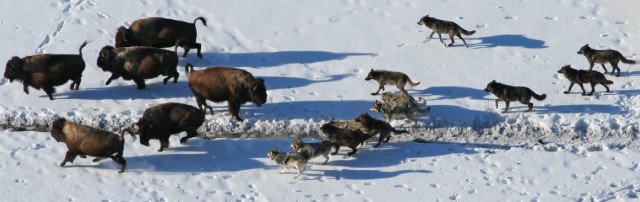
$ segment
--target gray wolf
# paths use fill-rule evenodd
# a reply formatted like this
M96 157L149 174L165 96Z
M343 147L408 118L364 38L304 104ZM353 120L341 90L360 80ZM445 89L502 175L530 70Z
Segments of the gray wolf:
M162 103L146 109L141 117L136 124L138 126L140 135L140 142L142 145L149 146L149 139L158 139L160 142L160 149L157 151L161 152L169 146L169 139L172 134L176 134L184 131L188 134L180 139L180 143L184 143L191 138L197 136L197 129L204 123L205 117L205 112L195 107L189 105L178 103Z
M315 143L304 143L301 138L297 137L294 141L291 145L291 146L295 151L300 152L306 152L308 156L311 156L311 158L322 156L325 158L323 165L326 165L329 159L329 154L331 151L332 145L331 141L325 140Z
M367 113L364 113L360 115L354 120L360 123L365 127L370 130L368 133L370 135L380 134L379 135L378 143L373 147L378 147L382 142L386 142L390 141L391 133L397 134L410 133L406 130L398 130L394 128L388 123L384 121L376 119L372 117Z
M334 150L331 154L333 155L337 154L341 146L347 146L353 150L346 155L351 156L357 152L357 147L362 144L371 137L365 133L364 133L359 130L351 130L334 126L331 122L322 125L320 129L326 135L328 140L332 143Z
M416 102L414 98L407 94L403 94L383 93L382 99L383 101L376 100L370 108L371 111L375 111L381 113L385 116L387 122L391 122L393 120L399 120L408 119L414 121L416 127L417 125L417 119L415 118L416 114L426 114L430 112L430 107L423 109L419 108L426 105L426 100L419 98L420 102Z
M498 101L504 101L506 105L505 110L501 113L507 113L509 108L510 101L517 101L528 106L527 112L532 112L533 105L530 101L532 97L540 101L544 100L546 98L546 94L539 95L534 92L530 89L526 87L514 86L507 85L497 82L494 80L488 84L484 90L486 92L494 94L494 95L499 98L495 100L495 105L498 109Z
M611 73L613 75L617 69L616 77L620 76L620 69L618 66L619 62L621 61L628 64L635 64L635 61L626 59L621 53L615 50L608 49L606 50L597 50L590 48L588 44L581 47L577 54L581 54L585 56L588 61L590 66L589 71L592 70L595 63L599 63L603 67L605 74L608 72L604 64L606 63L610 63L613 69Z
M440 40L445 46L445 47L450 46L454 44L454 35L461 39L467 48L469 48L465 40L461 37L461 33L465 35L471 35L475 33L475 30L469 31L464 29L454 22L437 19L426 15L419 20L417 24L419 25L423 25L427 27L432 30L432 31L428 38L430 40L432 39L433 35L437 33ZM445 33L449 35L451 43L447 45L442 39L441 34Z
M275 148L267 153L269 158L274 161L284 169L278 173L282 174L286 172L288 168L294 166L297 170L297 175L293 178L295 179L301 175L304 170L307 163L310 157L307 153L297 152L280 152Z
M85 68L85 63L82 57L82 50L87 44L86 40L80 47L78 55L66 54L39 54L20 58L16 56L12 57L6 64L4 75L11 83L14 80L22 81L23 86L23 90L26 94L30 94L28 88L30 86L36 89L43 89L51 101L54 100L52 94L56 92L54 86L62 85L68 81L72 80L70 87L71 90L78 90L81 81L82 73Z
M420 84L420 82L415 83L411 81L411 80L406 74L399 72L390 71L384 70L374 70L372 68L365 79L366 81L373 80L377 81L379 85L378 89L375 93L371 93L371 95L379 95L380 90L384 90L384 85L394 85L400 90L407 95L407 91L404 88L407 83L412 86L416 86Z
M206 100L217 102L227 101L228 107L228 111L237 121L242 122L243 120L239 115L240 106L247 102L252 102L259 107L266 103L267 99L267 92L263 78L254 78L252 74L244 70L230 67L210 67L203 70L194 71L191 64L185 65L185 71L188 75L188 85L194 95L199 108L204 111L208 108L213 115L213 108L206 104Z
M596 71L577 70L570 67L570 65L566 65L561 68L558 72L564 75L570 82L569 89L566 91L564 91L565 95L569 93L574 84L578 84L582 90L582 95L591 95L595 92L595 85L600 84L606 88L606 92L609 92L609 88L608 85L613 84L613 82L605 78L604 74ZM592 91L588 94L586 94L585 90L582 83L588 83L592 86Z

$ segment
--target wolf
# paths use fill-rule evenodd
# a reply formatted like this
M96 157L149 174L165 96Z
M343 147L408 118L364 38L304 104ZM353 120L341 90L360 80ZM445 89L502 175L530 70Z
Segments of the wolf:
M468 31L464 29L454 22L437 19L426 15L419 20L417 24L419 25L423 25L427 27L433 31L431 33L427 39L431 40L434 34L437 33L440 40L446 47L454 45L454 35L461 39L467 48L469 48L465 40L461 37L461 33L465 35L470 35L475 34L476 30ZM441 34L445 33L449 35L451 43L447 45L442 39Z
M390 141L391 133L397 134L410 133L406 130L398 130L394 128L388 123L384 121L373 118L369 114L365 112L357 117L355 120L363 125L370 130L368 134L371 135L379 134L378 143L373 147L378 147L382 142L386 142Z
M286 172L288 168L292 166L296 168L298 172L294 179L295 179L301 175L310 157L307 153L301 152L279 152L276 147L267 153L269 158L274 161L284 169L278 173L282 174Z
M426 114L430 112L430 107L423 109L419 108L426 105L426 100L419 98L420 102L416 102L414 98L406 94L401 94L383 93L382 99L383 101L376 100L370 108L371 111L375 111L381 113L385 116L387 122L391 122L393 120L397 120L408 119L414 121L414 126L417 126L417 120L415 117L416 114Z
M571 82L567 91L564 91L564 94L568 94L571 90L574 84L578 84L582 90L582 95L592 95L595 90L595 85L600 84L606 88L606 92L609 92L609 88L607 85L613 84L613 82L605 78L604 74L596 71L577 70L570 67L570 65L565 65L557 72L562 74ZM588 94L586 94L585 90L582 83L588 83L592 86L592 91Z
M378 95L381 90L385 90L384 87L386 85L394 85L405 94L407 94L407 92L404 88L407 83L412 86L416 86L420 84L420 82L414 83L406 74L399 72L390 71L384 70L377 70L371 69L366 78L364 79L367 81L372 80L372 79L378 82L379 86L377 91L370 95Z
M325 140L315 143L304 143L301 138L297 137L294 141L291 145L291 146L295 151L300 152L306 152L307 154L311 158L322 156L325 158L323 165L326 165L329 159L329 154L331 151L332 145L331 141Z
M330 154L335 155L337 154L341 146L347 146L353 150L346 155L351 156L357 152L357 147L362 144L371 137L367 134L362 132L359 130L351 130L334 126L330 122L322 125L320 129L326 135L328 140L331 141L333 147L335 151Z
M533 105L530 101L532 97L540 101L546 99L546 94L539 95L534 92L530 89L526 87L514 86L507 85L497 82L494 80L488 84L484 90L486 92L494 94L494 95L499 98L495 100L495 105L498 109L498 102L503 100L506 104L506 107L504 111L502 111L503 114L508 112L509 105L510 101L517 101L528 106L527 112L532 112Z
M610 63L612 67L612 75L617 71L616 77L620 76L620 69L617 64L621 61L627 64L635 64L636 61L626 59L621 53L615 50L608 49L606 50L597 50L590 48L588 43L580 48L577 54L581 54L585 56L588 61L590 66L589 71L592 70L595 63L599 63L603 67L605 75L608 71L604 65L606 63Z

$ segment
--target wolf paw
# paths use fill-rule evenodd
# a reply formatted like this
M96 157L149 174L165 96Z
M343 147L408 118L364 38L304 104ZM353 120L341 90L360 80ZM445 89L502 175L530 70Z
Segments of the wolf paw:
M569 93L569 91L565 91L562 93L567 94Z

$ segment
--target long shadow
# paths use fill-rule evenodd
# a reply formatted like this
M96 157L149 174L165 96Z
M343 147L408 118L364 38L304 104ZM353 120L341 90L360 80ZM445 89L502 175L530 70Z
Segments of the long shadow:
M523 35L511 34L504 34L502 35L498 35L476 38L470 38L467 40L471 41L475 40L479 40L482 42L473 44L470 43L470 47L475 48L484 48L507 47L519 47L533 49L549 48L545 45L545 41L536 39L529 38Z
M491 128L504 121L506 118L497 112L491 111L482 111L469 109L458 106L450 105L428 105L432 108L428 116L431 121L433 126L430 126L430 128L446 128L454 126L462 126L466 125L471 126L477 129ZM438 120L443 120L447 122L441 122Z
M409 90L413 94L418 96L422 95L429 96L438 96L434 99L428 99L431 100L446 100L453 99L470 98L476 100L490 100L483 97L488 96L488 93L480 89L458 86L435 86L419 91L415 91Z
M576 105L556 105L548 106L534 107L533 113L544 114L569 113L592 114L596 114L601 113L615 115L626 114L630 111L619 106L611 105L587 104L580 104ZM512 109L521 110L518 108L522 108L523 111L527 107L521 106L523 107L518 107L509 108Z
M272 90L290 88L302 87L310 85L314 83L322 83L329 82L338 81L350 76L353 76L353 74L341 74L337 75L332 75L328 77L330 78L318 80L312 80L304 78L294 77L261 77L265 79L265 84L268 90Z
M265 113L272 117L274 116L284 120L291 119L308 119L312 118L318 120L329 120L333 118L340 119L353 119L362 113L369 112L369 108L373 103L373 101L351 100L346 100L342 101L338 100L328 100L326 101L296 101L272 103L268 102L260 108L256 108L254 104L247 104L242 106L241 113L245 110L250 113L256 112L257 113Z
M342 60L354 56L374 56L377 54L371 53L338 53L322 51L279 51L277 52L267 52L245 53L214 53L216 52L203 53L204 59L200 60L200 59L189 61L196 66L207 66L213 64L217 66L248 67L257 68L273 67L290 64L308 64L336 60Z
M116 100L139 99L177 98L192 96L192 93L189 88L186 81L178 81L176 84L169 82L165 86L160 79L159 82L147 82L146 89L140 90L137 87L133 82L127 85L117 85L112 84L109 86L85 88L82 88L76 91L70 91L54 94L56 99L76 99L91 100L112 99Z

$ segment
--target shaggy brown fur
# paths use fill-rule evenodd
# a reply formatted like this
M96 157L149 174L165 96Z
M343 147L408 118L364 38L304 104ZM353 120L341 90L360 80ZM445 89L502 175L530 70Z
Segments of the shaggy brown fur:
M121 77L125 80L133 80L136 84L139 90L146 88L145 79L150 79L161 75L168 76L162 81L166 85L169 79L173 78L173 83L176 83L179 76L177 71L178 57L175 52L157 48L149 47L131 47L115 48L111 46L106 46L101 49L96 65L104 71L112 72L111 77L107 80L106 85L110 84L112 80L117 79Z
M105 158L109 158L121 165L120 173L124 172L127 163L123 157L124 142L124 132L126 131L133 135L129 130L122 130L120 136L107 131L102 130L65 120L64 118L58 118L52 123L51 136L58 142L64 142L68 148L65 158L60 165L62 167L68 162L73 163L74 159L79 155L83 158L87 155L97 157L92 162L97 162Z
M332 142L333 147L335 151L330 154L335 155L337 154L341 146L347 146L353 150L346 155L351 156L357 152L357 147L362 144L371 137L357 130L350 130L342 128L337 127L329 123L325 123L320 128L322 132L326 135L328 140Z
M203 70L194 71L192 64L187 64L185 70L188 75L188 84L195 97L199 108L204 111L208 108L213 115L213 108L206 104L206 100L217 102L227 101L228 105L228 112L238 121L242 122L243 120L239 115L240 106L247 102L252 102L259 107L266 103L267 97L266 88L264 84L264 79L260 78L254 78L252 74L244 70L228 67L210 67Z
M368 134L372 136L379 133L378 143L373 147L378 147L382 142L386 142L390 141L391 133L397 134L410 133L406 130L397 130L388 123L384 121L376 119L372 117L367 113L363 113L354 120L358 122L370 130Z
M595 85L600 84L606 88L606 92L610 92L608 85L613 84L613 82L605 78L604 74L596 71L577 70L570 67L570 65L566 65L561 68L558 72L564 75L570 82L569 89L566 91L564 91L564 94L568 94L571 90L574 84L578 84L582 90L582 95L590 95L594 93L595 89ZM588 94L586 92L584 88L583 83L588 83L592 86L592 91Z
M412 86L416 86L420 84L420 82L415 83L411 81L411 80L406 74L399 72L390 71L382 70L378 70L378 71L371 69L367 76L364 80L368 81L372 79L377 81L379 85L378 90L370 95L378 95L381 90L385 90L384 85L394 85L400 90L407 95L407 91L404 89L406 84L408 83Z
M149 146L149 139L157 139L161 142L159 152L161 152L169 146L169 137L174 134L186 131L187 135L180 139L180 143L185 143L190 138L197 136L197 130L203 123L205 119L205 115L203 111L189 105L177 103L164 103L149 108L145 110L142 116L137 123L140 135L140 142L142 145Z
M66 54L41 54L20 58L16 56L12 57L7 63L4 75L11 83L14 80L22 81L23 85L23 90L26 94L30 94L28 88L30 86L36 89L43 89L48 96L50 100L54 100L52 95L55 91L54 86L58 86L63 84L70 80L74 81L70 85L70 90L78 90L81 81L82 73L85 68L85 63L82 57L82 49L89 43L85 41L80 47L78 55Z
M615 50L608 49L606 50L597 50L590 48L588 44L581 47L577 54L581 54L585 56L588 61L590 66L589 71L592 71L594 64L597 63L601 64L606 74L608 72L604 64L606 63L610 63L612 67L612 75L617 71L616 77L620 75L620 69L618 66L619 62L630 64L635 64L635 61L626 59L621 53Z
M201 43L196 43L197 33L195 23L199 20L206 26L206 20L202 17L198 17L191 23L176 20L157 17L148 17L150 18L139 19L133 22L128 29L123 26L119 27L115 37L116 47L147 46L159 48L172 47L182 47L184 51L183 57L186 57L190 49L197 48L197 55L199 58L203 58L201 52Z

